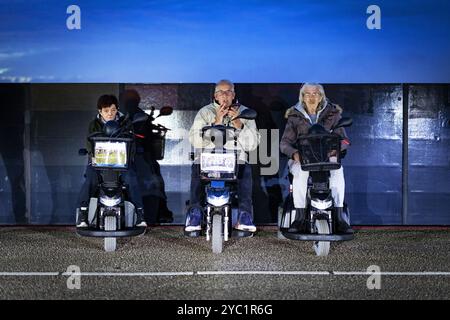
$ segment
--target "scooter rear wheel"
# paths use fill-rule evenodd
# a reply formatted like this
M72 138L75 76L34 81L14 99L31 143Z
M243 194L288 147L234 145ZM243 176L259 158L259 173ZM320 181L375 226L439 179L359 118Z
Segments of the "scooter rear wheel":
M326 256L329 254L330 246L330 242L328 241L316 241L313 246L317 256ZM328 221L326 220L322 219L320 220L316 220L315 223L317 230L318 234L330 234L330 230L329 228Z

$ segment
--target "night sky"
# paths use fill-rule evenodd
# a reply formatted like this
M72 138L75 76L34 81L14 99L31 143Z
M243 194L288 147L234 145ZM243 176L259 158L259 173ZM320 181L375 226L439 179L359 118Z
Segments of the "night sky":
M295 82L348 83L391 83L412 82L427 83L450 82L450 2L433 0L397 1L301 1L238 0L206 1L185 0L181 1L68 1L0 0L0 82L140 82L145 83L214 82L224 77L236 82ZM68 30L66 26L67 8L71 3L81 7L81 30ZM370 30L366 27L367 7L376 3L381 9L381 30Z

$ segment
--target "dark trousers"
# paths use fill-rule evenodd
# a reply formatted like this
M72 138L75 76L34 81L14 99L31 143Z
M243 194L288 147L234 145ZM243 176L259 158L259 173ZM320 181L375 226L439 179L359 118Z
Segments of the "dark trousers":
M90 198L96 194L98 190L99 184L99 176L95 169L89 164L86 169L85 175L86 179L80 191L78 199L78 203L83 207L87 207L89 204ZM129 200L134 204L136 208L143 208L143 204L141 192L138 184L135 167L134 163L129 166L128 170L121 173L121 180L124 184L128 185L128 192Z
M252 177L251 166L247 164L240 164L239 167L239 171L237 183L237 190L239 205L239 211L249 213L253 218L252 201ZM200 179L200 164L193 164L191 174L190 201L190 206L202 206L205 192Z

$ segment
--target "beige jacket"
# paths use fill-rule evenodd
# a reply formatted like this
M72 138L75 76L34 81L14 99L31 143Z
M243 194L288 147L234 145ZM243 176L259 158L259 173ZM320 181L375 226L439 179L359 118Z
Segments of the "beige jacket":
M207 140L202 139L201 134L202 128L214 124L216 116L216 112L219 106L215 103L208 104L200 109L195 118L189 133L189 141L196 149L207 148L214 149L214 144ZM253 120L240 119L243 124L243 128L236 131L237 135L237 149L239 154L239 158L242 162L247 160L245 152L248 152L256 149L259 143L260 136L257 130L255 121ZM233 141L229 141L223 146L228 150L234 150L235 148ZM238 111L241 112L248 107L241 105ZM228 124L229 118L225 116L224 120L224 124Z

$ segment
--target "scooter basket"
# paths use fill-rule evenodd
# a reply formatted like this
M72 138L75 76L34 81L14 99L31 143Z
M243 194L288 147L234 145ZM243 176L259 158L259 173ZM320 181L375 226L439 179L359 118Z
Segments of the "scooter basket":
M146 150L150 151L154 160L161 160L164 158L165 148L165 139L166 131L162 130L154 129L151 133L148 140L146 141L147 147L146 145Z
M298 139L297 146L301 156L301 166L303 171L314 171L335 170L341 168L340 159L340 136L333 134L312 134L310 135L303 136Z

